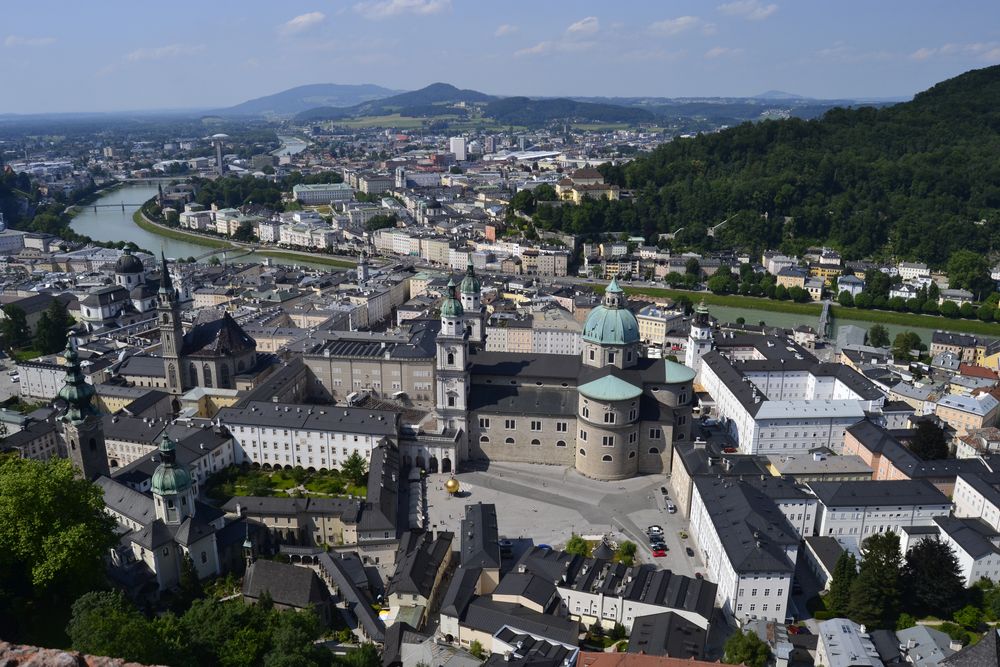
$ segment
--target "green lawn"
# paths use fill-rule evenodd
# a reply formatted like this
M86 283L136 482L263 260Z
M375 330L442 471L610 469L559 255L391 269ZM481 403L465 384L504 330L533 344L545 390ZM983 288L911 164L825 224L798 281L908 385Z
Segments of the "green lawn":
M25 361L37 358L37 357L41 356L41 352L33 348L25 348L15 351L13 355L16 361Z
M397 113L388 115L367 117L347 120L335 120L333 125L349 128L355 128L360 129L378 127L391 127L401 129L412 129L422 127L428 119L424 118L404 117ZM439 117L435 117L434 120L450 120L456 118L456 116L443 116Z
M356 262L333 258L322 254L301 254L271 250L258 249L254 254L293 261L299 260L299 261L326 265L343 268L355 268Z
M231 466L209 478L206 485L206 494L217 501L223 502L234 496L281 496L295 495L302 496L341 497L349 495L363 498L366 494L366 487L353 485L336 470L310 473L303 469L268 471L237 466ZM304 486L305 492L297 487Z

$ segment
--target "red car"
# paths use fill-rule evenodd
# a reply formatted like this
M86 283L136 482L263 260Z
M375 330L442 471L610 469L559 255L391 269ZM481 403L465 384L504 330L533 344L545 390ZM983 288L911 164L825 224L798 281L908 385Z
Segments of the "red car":
M656 547L651 549L651 555L656 558L661 557L665 557L667 552L665 548Z

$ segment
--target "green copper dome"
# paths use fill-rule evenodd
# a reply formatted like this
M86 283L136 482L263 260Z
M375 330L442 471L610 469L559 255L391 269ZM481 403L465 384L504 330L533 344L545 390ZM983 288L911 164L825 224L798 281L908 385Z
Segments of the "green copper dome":
M447 285L448 294L441 307L441 313L442 317L461 317L464 311L460 301L455 297L455 284L452 278Z
M466 275L461 282L460 287L461 293L466 294L478 294L481 290L481 283L475 275L473 265L470 257L467 267Z
M637 319L632 312L627 309L623 290L619 286L615 278L606 290L604 299L601 305L592 310L585 323L582 334L584 340L601 345L623 345L637 343L640 337Z
M176 463L176 443L164 432L158 449L161 458L161 462L154 472L151 482L151 488L154 495L176 495L187 491L192 485L192 479L190 473L185 466Z
M642 389L626 381L612 375L608 375L578 387L579 393L588 398L601 401L620 401L634 399L642 394Z
M665 360L665 376L664 381L669 384L679 384L692 381L696 375L695 371L688 367L680 363L669 360Z

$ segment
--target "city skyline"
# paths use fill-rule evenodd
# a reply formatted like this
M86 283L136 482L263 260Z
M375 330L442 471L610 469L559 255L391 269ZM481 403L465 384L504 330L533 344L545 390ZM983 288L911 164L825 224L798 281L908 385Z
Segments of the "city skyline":
M497 95L582 96L747 97L774 90L815 98L904 98L963 71L1000 63L999 7L980 2L945 7L926 2L847 3L819 6L768 0L652 3L630 2L613 10L598 2L580 2L569 5L510 3L503 10L453 0L384 0L339 3L315 1L271 5L177 3L170 14L118 2L42 13L37 5L5 7L5 28L0 34L0 84L9 91L0 113L71 112L218 108L309 83L370 83L409 91L439 80ZM113 25L112 39L101 36Z

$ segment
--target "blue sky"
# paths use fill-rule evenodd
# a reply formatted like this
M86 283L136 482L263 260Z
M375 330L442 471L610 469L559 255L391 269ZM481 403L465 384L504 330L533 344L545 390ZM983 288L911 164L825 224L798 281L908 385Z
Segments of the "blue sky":
M410 90L439 80L496 94L569 95L746 96L773 89L823 98L907 96L963 71L1000 62L1000 1L864 0L565 1L545 0L375 0L335 1L177 0L157 3L116 0L34 2L4 2L0 17L0 113L50 112L223 106L306 83L370 83Z

